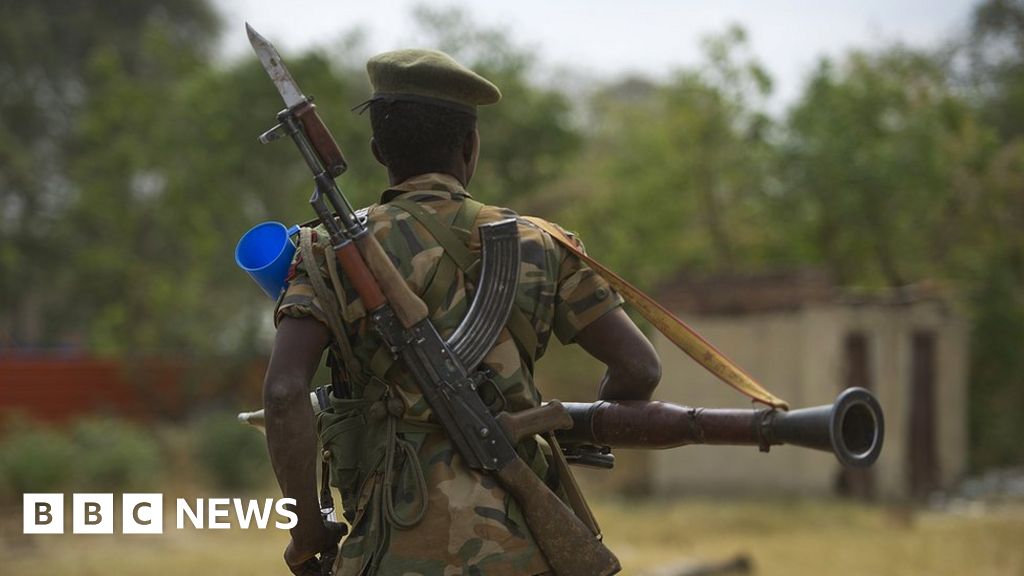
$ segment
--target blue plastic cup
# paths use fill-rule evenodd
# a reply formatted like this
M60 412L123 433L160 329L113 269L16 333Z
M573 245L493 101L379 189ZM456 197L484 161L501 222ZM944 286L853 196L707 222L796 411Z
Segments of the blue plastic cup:
M298 225L287 228L279 222L269 221L254 226L241 237L236 247L235 254L236 264L249 275L272 300L276 300L287 285L286 279L296 248L289 238L300 230Z

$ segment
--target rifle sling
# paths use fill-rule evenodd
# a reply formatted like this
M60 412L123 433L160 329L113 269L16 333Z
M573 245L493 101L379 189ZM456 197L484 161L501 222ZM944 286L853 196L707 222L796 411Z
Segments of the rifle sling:
M724 382L754 400L775 408L788 409L788 403L767 391L751 377L686 324L650 297L589 256L562 230L547 221L533 217L524 218L549 234L564 247L587 264L601 276L670 341Z
M332 350L342 361L346 378L351 384L358 370L358 365L344 329L341 323L341 313L337 306L344 306L344 301L336 301L335 294L342 298L344 293L340 286L336 286L334 291L329 290L321 275L316 271L317 263L314 255L312 236L314 231L310 228L300 228L299 243L300 254L307 267L313 267L307 274L315 294L321 305L334 340ZM336 264L333 260L333 254L329 249L325 249L328 268L333 280L336 275Z

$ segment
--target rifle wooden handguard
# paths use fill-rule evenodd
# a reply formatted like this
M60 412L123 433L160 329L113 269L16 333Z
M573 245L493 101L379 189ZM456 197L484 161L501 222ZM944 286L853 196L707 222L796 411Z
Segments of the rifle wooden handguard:
M354 243L349 242L337 249L335 255L339 265L351 282L366 309L371 310L378 308L386 303L385 297L367 264Z
M307 101L302 107L294 111L295 115L302 124L307 137L321 160L325 168L334 178L347 171L347 162L333 136L323 122L316 110L316 106L311 102Z

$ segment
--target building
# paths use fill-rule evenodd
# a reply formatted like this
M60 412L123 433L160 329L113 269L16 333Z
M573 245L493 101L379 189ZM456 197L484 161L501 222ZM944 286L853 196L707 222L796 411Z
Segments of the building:
M845 386L863 386L877 394L885 413L885 445L877 464L865 471L843 471L831 454L786 446L775 447L766 456L753 447L692 446L645 453L646 490L658 494L718 493L827 495L840 493L891 500L923 496L956 483L966 470L968 329L964 317L940 290L925 286L868 294L839 289L824 274L802 273L674 281L658 292L658 299L774 393L796 408L831 403ZM745 398L717 380L659 334L653 339L663 359L664 375L656 399L692 406L719 407L752 407Z

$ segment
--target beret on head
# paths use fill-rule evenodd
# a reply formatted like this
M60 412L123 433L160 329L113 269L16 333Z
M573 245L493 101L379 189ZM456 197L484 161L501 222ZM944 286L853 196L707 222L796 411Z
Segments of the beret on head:
M380 54L371 58L367 63L367 72L374 91L371 101L388 100L400 100L426 102L475 114L476 106L494 104L500 100L501 94L496 86L478 74L460 64L444 52L422 49L404 49Z

